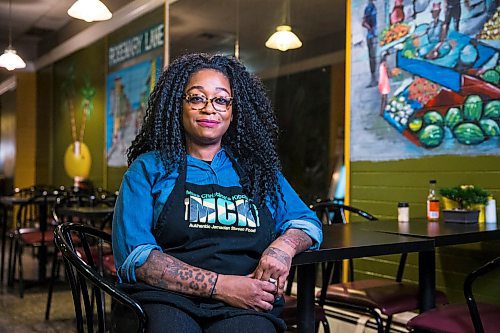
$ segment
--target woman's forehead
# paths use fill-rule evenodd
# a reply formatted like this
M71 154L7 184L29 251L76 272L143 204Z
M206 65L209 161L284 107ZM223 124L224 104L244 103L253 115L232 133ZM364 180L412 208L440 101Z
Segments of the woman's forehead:
M194 86L205 87L203 86L212 87L218 87L223 88L226 90L231 90L231 84L229 78L225 74L218 70L209 68L205 68L196 71L191 74L186 85L186 89L190 89Z

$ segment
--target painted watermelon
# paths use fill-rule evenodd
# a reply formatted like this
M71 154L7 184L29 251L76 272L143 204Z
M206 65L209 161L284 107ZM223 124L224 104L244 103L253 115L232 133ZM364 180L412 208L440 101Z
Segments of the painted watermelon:
M468 145L475 145L480 143L484 141L485 137L483 132L479 126L473 123L463 123L458 125L454 128L453 133L455 137L460 143Z
M483 103L481 97L477 95L471 95L466 98L463 109L464 111L464 117L466 120L473 121L477 121L481 118Z
M485 134L491 137L500 135L500 129L496 121L491 119L483 119L479 121L480 127L481 127Z
M418 134L419 141L427 148L431 148L439 146L443 140L444 134L443 128L437 125L433 124L432 124L423 128Z
M455 126L463 121L463 118L460 109L456 107L451 107L447 112L444 119L445 123L445 124L448 128L453 129Z
M498 100L494 100L487 103L484 110L484 117L489 118L500 118L500 101Z
M427 124L435 124L442 125L443 122L443 118L441 114L436 111L432 110L424 114L423 119L423 121Z

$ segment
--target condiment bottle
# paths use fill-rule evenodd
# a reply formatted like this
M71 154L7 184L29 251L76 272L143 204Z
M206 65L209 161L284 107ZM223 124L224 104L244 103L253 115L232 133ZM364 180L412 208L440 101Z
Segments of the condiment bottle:
M440 214L440 202L436 194L436 180L430 180L429 183L429 192L427 198L427 220L430 222L434 222L439 220Z
M485 217L486 223L497 223L496 207L496 203L495 199L491 196L488 196L488 200L485 209Z
M409 204L406 202L399 202L398 205L398 222L409 222Z

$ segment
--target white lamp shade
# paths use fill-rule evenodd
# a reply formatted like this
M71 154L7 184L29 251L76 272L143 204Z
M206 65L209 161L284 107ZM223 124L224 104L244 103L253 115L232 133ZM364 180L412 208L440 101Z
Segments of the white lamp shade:
M302 47L302 43L298 37L291 31L291 27L288 25L281 25L276 28L276 32L271 35L265 44L266 47L274 49L277 49L281 51L286 51L290 49L294 49Z
M68 15L78 19L84 20L88 22L108 20L112 18L112 14L109 10L101 1L97 0L77 0L67 11Z
M26 64L13 48L8 48L3 52L5 53L0 56L0 67L4 67L9 71L20 68L25 68Z

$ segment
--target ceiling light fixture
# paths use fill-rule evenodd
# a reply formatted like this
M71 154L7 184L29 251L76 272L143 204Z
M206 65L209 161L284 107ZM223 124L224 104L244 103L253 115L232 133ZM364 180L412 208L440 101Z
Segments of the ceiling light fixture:
M102 21L111 19L112 14L106 6L99 0L78 0L68 9L67 14L75 18L83 20L87 22Z
M302 47L302 43L300 40L292 31L290 23L290 7L289 0L285 0L285 8L284 12L286 17L283 24L276 27L276 32L273 33L266 42L265 45L267 48L277 49L281 51L286 51L290 49L294 49Z
M10 0L9 3L9 44L2 55L0 57L0 67L4 67L10 71L19 68L25 68L26 64L21 57L17 54L16 50L12 46L12 32L11 11L12 11L11 7L12 5Z

